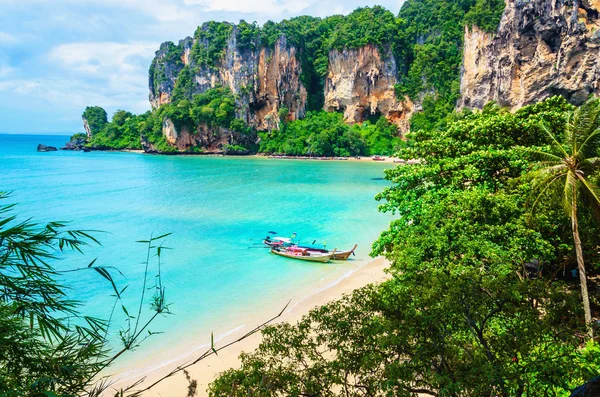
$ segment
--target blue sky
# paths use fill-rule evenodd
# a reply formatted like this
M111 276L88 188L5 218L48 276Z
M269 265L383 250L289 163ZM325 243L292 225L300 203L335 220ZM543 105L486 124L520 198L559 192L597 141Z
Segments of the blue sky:
M242 19L264 23L267 19L278 20L300 15L325 16L335 14L346 14L360 6L380 4L396 14L404 0L383 0L378 2L346 0L75 0L0 0L0 112L0 133L71 133L82 131L80 115L87 104L104 106L110 116L116 109L126 109L137 113L149 110L147 80L148 67L161 42L178 40L192 35L197 26L208 20L223 20L236 22Z

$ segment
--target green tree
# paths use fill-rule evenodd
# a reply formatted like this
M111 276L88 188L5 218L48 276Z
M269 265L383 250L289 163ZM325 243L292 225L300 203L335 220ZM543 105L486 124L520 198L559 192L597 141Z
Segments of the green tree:
M97 133L108 123L107 115L106 111L102 107L98 106L87 106L82 115L82 119L87 120L92 135Z
M596 206L600 205L600 189L593 178L600 169L600 158L598 152L600 141L600 102L596 99L591 99L575 110L564 125L564 140L561 144L554 133L547 127L543 125L543 129L548 135L551 141L552 152L540 151L534 153L542 160L535 165L537 169L532 174L535 187L536 195L533 205L534 209L540 200L551 200L557 203L562 203L566 212L570 218L577 261L586 324L589 329L589 337L593 339L593 332L592 319L587 284L587 279L579 230L578 219L578 202Z
M156 316L167 313L164 285L159 280L150 299L153 313L149 320L144 320L142 309L147 302L144 296L147 289L145 283L140 305L133 318L122 305L127 318L121 332L123 344L122 349L115 353L108 344L107 337L113 318L112 314L106 319L87 316L80 312L80 303L67 297L68 288L58 281L85 271L95 272L109 283L115 296L115 300L112 312L123 304L121 297L125 289L117 286L111 274L116 269L97 265L95 260L80 268L59 271L53 263L67 251L81 252L88 244L99 244L93 235L85 231L68 229L65 223L55 221L42 226L29 220L19 221L13 212L14 205L2 203L9 195L0 192L0 395L13 397L30 396L55 396L100 395L108 385L106 379L97 380L97 375L124 353L136 347L149 331L148 326ZM160 259L160 237L148 240L148 254L156 249ZM149 278L150 262L146 261L145 278ZM159 270L156 279L161 280Z
M356 291L352 295L314 310L296 325L284 324L265 330L263 343L256 352L242 355L242 368L225 372L210 386L212 396L275 395L437 395L512 396L567 395L572 388L593 376L600 367L597 344L591 342L581 349L581 307L577 290L554 276L562 266L565 242L571 240L567 218L556 215L550 206L540 207L537 223L531 225L526 204L533 186L520 179L529 172L533 160L523 146L538 150L551 142L540 126L541 120L555 134L560 132L572 107L562 98L552 98L512 113L491 104L482 112L456 114L442 132L434 128L413 133L412 146L400 148L398 156L421 160L417 164L390 169L385 175L393 184L376 197L384 202L380 208L398 215L374 246L374 255L384 255L391 261L392 280ZM596 247L600 242L597 225L586 234ZM534 258L543 268L530 270Z

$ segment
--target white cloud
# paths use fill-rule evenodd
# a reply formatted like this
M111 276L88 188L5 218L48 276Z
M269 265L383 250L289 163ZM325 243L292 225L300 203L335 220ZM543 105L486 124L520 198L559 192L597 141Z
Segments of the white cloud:
M107 6L132 9L144 14L148 15L159 21L179 21L187 19L191 16L190 11L181 7L175 2L168 3L160 0L90 0L104 7Z
M9 66L4 64L0 64L0 78L5 78L11 74L15 71L15 69Z
M308 8L312 5L316 3L316 0L296 1L298 0L247 0L243 1L235 0L184 0L185 4L190 5L202 5L206 11L236 12L245 13L252 13L264 15L279 15L285 13L298 13Z
M154 52L158 47L158 43L136 43L128 44L105 42L96 42L94 43L72 43L59 45L50 51L50 58L73 71L91 75L102 75L111 71L116 74L125 73L129 73L140 69L140 65L132 62L133 57L138 56L149 60L152 59Z
M5 32L0 31L0 45L10 45L17 44L19 41L16 36L13 35Z
M145 42L126 44L107 42L96 42L92 43L72 43L56 46L44 57L49 65L64 71L47 76L41 76L31 79L15 79L0 81L0 92L4 92L8 95L29 98L39 107L52 107L77 112L89 105L101 105L111 112L118 108L122 108L136 112L143 112L149 109L148 96L148 67L158 44ZM2 67L0 63L0 77L2 77Z
M88 83L84 80L74 79L40 79L38 80L13 80L0 82L0 93L5 92L12 97L14 101L19 101L19 97L29 99L28 106L38 106L43 105L63 109L72 109L77 113L89 105L99 105L105 107L109 112L121 108L140 113L150 109L148 101L141 98L147 97L147 91L145 87L137 87L130 85L125 85L121 91L109 86L99 86Z

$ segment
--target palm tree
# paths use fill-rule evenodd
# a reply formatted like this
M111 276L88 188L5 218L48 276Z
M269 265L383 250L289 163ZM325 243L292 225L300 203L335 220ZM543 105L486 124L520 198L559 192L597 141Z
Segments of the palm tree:
M533 177L535 198L532 211L542 199L550 199L557 203L561 201L571 221L586 324L588 328L589 336L593 339L593 333L590 303L588 294L586 272L578 226L577 211L578 199L587 199L582 202L600 206L600 188L591 178L600 168L600 158L598 154L600 139L600 105L597 99L590 99L580 107L570 114L565 125L564 135L564 144L561 144L549 128L542 124L542 128L550 139L554 154L536 151L535 155L539 158L532 173Z

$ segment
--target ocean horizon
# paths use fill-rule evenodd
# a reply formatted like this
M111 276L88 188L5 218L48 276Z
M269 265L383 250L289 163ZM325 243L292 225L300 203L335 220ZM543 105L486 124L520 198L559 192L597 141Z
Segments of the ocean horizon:
M272 317L290 301L292 307L303 299L334 284L367 263L372 244L394 217L379 213L374 196L391 184L384 180L384 170L394 164L372 162L280 160L254 157L164 156L117 152L76 152L64 151L37 153L38 143L59 147L69 139L67 135L43 135L1 134L0 139L0 191L11 191L9 202L18 204L15 211L21 221L31 217L37 222L68 221L73 229L93 230L103 246L87 246L84 255L69 252L56 266L65 269L83 267L97 257L96 264L118 268L124 275L112 272L118 286L130 285L122 300L130 309L136 306L142 286L145 246L135 241L167 233L165 244L169 249L163 253L162 272L171 314L160 318L149 327L152 332L162 332L111 366L111 373L142 373L159 367L209 345L212 332L217 340L235 332L244 332L258 320ZM347 262L309 263L273 256L259 244L269 230L285 237L296 232L301 242L326 244L328 248L347 249L358 243L357 255ZM73 298L81 301L84 314L107 318L114 302L111 285L94 272L83 271L65 280ZM118 310L109 340L115 348L119 347L118 329L125 316ZM149 302L144 302L144 311L148 314Z

